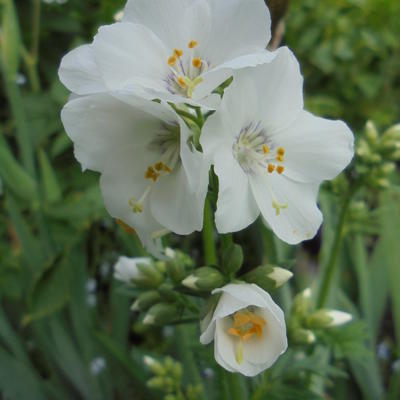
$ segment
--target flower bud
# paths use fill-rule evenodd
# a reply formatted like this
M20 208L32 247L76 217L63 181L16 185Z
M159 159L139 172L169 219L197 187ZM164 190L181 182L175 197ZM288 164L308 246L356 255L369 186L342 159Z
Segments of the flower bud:
M270 265L264 265L266 266L261 266L251 271L243 276L242 279L249 283L255 283L260 287L267 291L271 291L276 289L281 286L289 280L293 275L289 270L274 266Z
M391 162L385 162L379 169L379 173L385 176L387 176L394 172L396 170L396 166L395 163Z
M393 141L397 142L400 141L400 124L396 124L391 127L384 132L382 139L383 142L389 141Z
M190 275L182 281L183 285L193 290L205 291L209 291L220 287L224 284L225 280L224 276L216 269L211 267L202 267L197 269L196 269L192 275Z
M131 309L133 311L146 311L152 306L157 303L161 301L161 297L159 293L154 290L150 290L152 291L147 291L139 295L134 303L132 304Z
M156 375L165 375L166 373L166 371L164 367L160 362L149 356L144 356L143 360L146 366L149 367L152 372Z
M155 266L150 258L130 258L121 256L116 264L114 268L114 278L124 282L134 284L140 288L150 289L151 288L157 288L163 280L163 277L161 273Z
M147 386L150 388L157 389L161 390L164 389L166 382L165 383L165 378L162 376L157 376L152 378L147 382Z
M164 325L169 323L177 319L180 315L180 309L177 304L169 303L157 303L150 308L142 322L146 325Z
M304 344L309 345L315 343L316 339L315 334L311 331L312 330L299 328L294 331L291 337L292 341L297 344Z
M162 298L169 302L174 302L179 300L180 296L178 292L174 290L174 287L170 284L164 283L158 289L160 294Z
M172 280L177 283L181 282L187 274L186 269L188 268L192 268L193 264L193 260L187 255L180 251L176 251L170 248L165 249L165 254L167 258L166 266L167 268L167 273Z
M296 295L293 302L292 310L293 314L297 316L301 316L307 314L312 304L312 292L310 288L306 288L306 289Z
M366 124L365 134L368 141L371 145L375 145L377 143L378 137L379 136L378 131L375 125L372 121L368 121Z
M222 259L222 270L228 275L233 277L240 269L243 263L243 252L241 246L236 244L232 244L224 251Z
M342 325L352 320L352 315L348 313L340 311L334 310L329 310L324 309L313 312L306 319L306 323L307 327L314 329L321 329L333 327Z

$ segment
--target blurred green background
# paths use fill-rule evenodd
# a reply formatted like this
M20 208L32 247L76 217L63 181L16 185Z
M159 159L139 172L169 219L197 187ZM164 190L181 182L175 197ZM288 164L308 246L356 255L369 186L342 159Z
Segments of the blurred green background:
M290 351L278 372L249 380L229 376L216 367L211 348L202 348L198 342L197 325L145 330L129 308L133 298L112 277L112 265L120 254L131 256L144 254L137 238L127 233L106 214L99 191L97 174L82 171L73 156L72 145L63 130L59 114L69 95L58 80L57 71L62 56L72 48L90 41L100 25L113 22L113 15L125 5L121 0L17 0L0 0L1 73L0 102L0 399L137 399L162 398L161 394L145 387L150 374L141 361L144 354L171 354L184 364L184 383L203 383L209 399L312 399L333 398L400 399L400 248L398 242L400 227L400 188L397 175L393 180L390 189L384 192L365 191L361 200L368 206L361 215L355 204L340 257L340 269L328 304L364 318L367 334L358 337L370 350L359 359L353 346L329 352L309 351L289 369ZM298 56L305 79L306 107L317 115L345 120L357 134L363 132L366 121L373 120L380 131L400 121L400 2L396 0L293 0L290 5L285 21L284 43ZM246 262L251 264L292 260L295 276L289 289L277 294L286 311L290 306L292 294L313 283L318 269L325 265L338 213L338 203L334 187L328 186L321 193L320 203L326 222L321 236L298 247L284 246L259 224L234 236L245 248ZM171 237L168 244L182 247L201 264L201 236L193 235L187 238Z

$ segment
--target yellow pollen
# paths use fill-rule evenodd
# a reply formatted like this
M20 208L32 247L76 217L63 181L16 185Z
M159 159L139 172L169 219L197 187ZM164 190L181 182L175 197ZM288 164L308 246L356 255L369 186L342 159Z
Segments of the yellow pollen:
M168 172L166 173L171 173L172 172L171 168L170 168L166 165L164 163L163 167L163 171Z
M186 84L184 79L182 77L178 77L177 82L178 80L178 84L183 88L186 88Z
M285 169L284 166L278 166L277 169L278 174L282 174L283 173Z
M266 325L266 321L262 317L258 316L252 312L248 311L238 311L233 316L234 322L232 327L228 329L228 334L239 337L241 341L246 341L255 335L259 338L261 338L263 334L262 328Z
M201 59L197 57L192 60L192 65L196 68L200 68L202 64Z
M268 154L270 152L270 148L265 144L263 146L263 152L264 154Z
M268 172L270 173L274 172L275 168L275 165L271 164L268 164Z
M176 56L170 56L168 59L168 65L170 66L174 66L176 64L177 60Z
M198 46L198 42L195 40L191 40L188 45L189 48L192 49L197 47Z
M146 179L151 179L155 182L156 182L159 176L159 173L156 172L153 167L150 166L146 171L145 176Z
M154 165L154 166L157 171L159 171L163 170L164 164L161 162L159 162Z
M179 49L174 49L174 56L178 58L182 57L183 53L183 51Z
M143 205L141 203L137 203L133 205L133 212L136 213L142 213L143 211Z
M276 160L280 162L284 162L284 157L283 156L278 154L276 158Z
M285 154L285 149L283 147L279 147L277 150L277 154L283 157Z

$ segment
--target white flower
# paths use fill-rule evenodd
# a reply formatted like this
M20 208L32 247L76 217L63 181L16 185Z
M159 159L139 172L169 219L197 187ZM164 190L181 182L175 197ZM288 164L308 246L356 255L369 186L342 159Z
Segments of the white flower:
M157 239L169 231L184 235L202 229L204 200L207 193L209 163L203 155L195 149L191 143L191 131L172 109L157 103L119 93L119 100L108 94L96 94L76 98L67 103L62 112L62 120L67 133L75 144L75 155L82 165L83 169L90 169L102 173L100 182L105 205L110 214L136 230L143 243L150 250L156 251Z
M141 265L150 266L152 263L151 259L146 257L130 258L124 256L120 256L118 260L114 267L114 278L121 281L125 283L131 283L135 280L140 280L144 278L143 274L142 274L138 268L139 263Z
M124 10L122 22L100 28L92 44L78 47L63 58L59 72L61 80L68 89L79 95L99 92L129 89L148 99L156 98L181 103L203 104L203 100L218 86L230 76L233 69L269 62L273 55L265 49L271 37L270 30L271 22L268 10L263 0L160 0L129 0Z
M315 203L320 183L324 180L333 178L351 161L353 154L353 135L345 123L316 117L303 110L303 82L298 63L293 54L286 48L280 48L272 62L253 68L248 68L235 72L233 84L226 90L219 110L206 121L201 138L204 153L213 155L215 171L219 179L219 192L216 216L217 229L221 233L238 231L248 226L261 214L266 222L280 239L292 244L311 238L315 235L322 221L322 214Z
M239 372L247 376L253 376L272 366L279 356L286 351L287 345L286 328L283 311L275 304L270 295L255 284L229 284L212 292L222 294L215 309L208 314L201 323L202 334L200 338L201 344L207 344L214 340L214 354L217 362L224 368L232 372Z

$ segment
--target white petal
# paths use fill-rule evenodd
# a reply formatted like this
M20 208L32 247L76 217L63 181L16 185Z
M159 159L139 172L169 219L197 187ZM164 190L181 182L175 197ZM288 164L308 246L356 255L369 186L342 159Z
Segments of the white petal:
M203 221L203 213L206 190L201 193L191 192L189 183L184 168L180 167L167 176L162 177L154 186L151 196L151 209L153 214L158 221L168 229L178 234L185 235L202 229Z
M352 158L354 153L353 145L354 139L352 133L345 123L341 121L333 121L317 117L305 111L303 111L292 125L279 136L279 145L283 146L286 150L285 161L285 174L295 180L303 182L318 182L328 179L332 179L336 176L348 165Z
M83 45L71 51L63 57L59 70L59 77L62 83L71 91L79 95L83 95L93 93L103 92L107 90L102 79L101 74L95 61L93 49L91 45Z
M208 0L211 7L212 25L210 36L210 40L205 49L207 59L214 65L222 64L227 61L240 56L262 51L267 45L271 37L270 29L271 23L269 12L263 0L247 0L244 2L240 0L223 1L217 0Z
M146 106L143 101L135 100L137 106L133 107L105 94L98 94L74 99L66 104L60 115L67 133L74 143L76 158L81 162L83 169L87 168L98 171L103 171L106 164L114 162L118 163L123 155L127 158L132 158L133 153L142 158L148 154L139 149L145 149L151 139L149 132L153 132L160 128L160 120L143 111Z
M299 183L291 180L285 176L274 173L267 176L261 175L257 175L251 176L250 181L255 198L262 214L268 224L280 239L290 244L296 244L304 240L308 240L315 236L319 227L322 222L322 215L316 204L316 201L319 184ZM273 206L274 201L287 207L280 210L279 216Z
M236 232L245 228L255 221L259 214L259 209L252 193L250 185L247 176L234 158L231 151L224 149L215 155L214 164L215 171L219 179L219 189L217 207L215 218L217 228L220 233Z
M332 320L329 326L333 327L338 326L345 324L349 322L353 319L353 316L349 313L344 312L337 310L328 310L326 313Z
M260 338L255 337L243 343L243 356L248 362L259 366L261 370L271 367L282 353L286 351L287 347L286 327L283 312L274 302L274 312L272 312L267 308L258 310L256 314L262 317L266 321L266 325L263 328L263 336ZM278 313L279 318L275 318Z
M106 86L111 90L124 89L128 84L137 85L154 90L166 91L166 86L164 80L168 75L169 71L167 61L169 55L161 41L150 30L143 26L129 23L117 23L112 25L101 27L93 42L93 49L95 54L96 62L102 74Z
M165 44L170 52L175 48L186 50L189 41L195 40L201 43L208 40L211 20L209 3L204 0L143 0L130 0L127 4L124 13L124 21L131 22L144 25L155 33Z
M234 72L234 80L239 81L248 80L252 80L255 89L251 95L259 105L257 108L257 115L252 117L252 121L262 121L267 133L270 137L281 132L282 129L290 125L297 117L303 107L303 80L298 62L292 52L287 47L282 47L274 52L274 58L271 62L252 68L248 68Z

